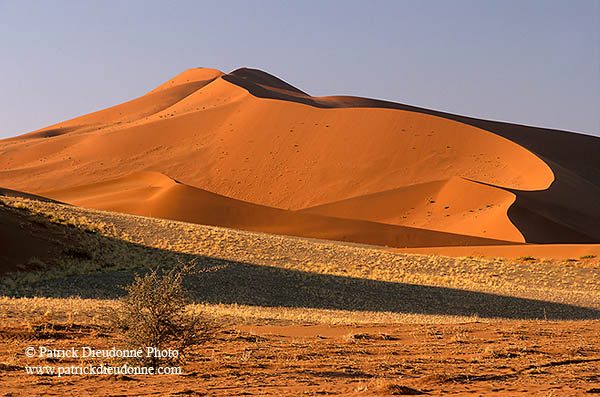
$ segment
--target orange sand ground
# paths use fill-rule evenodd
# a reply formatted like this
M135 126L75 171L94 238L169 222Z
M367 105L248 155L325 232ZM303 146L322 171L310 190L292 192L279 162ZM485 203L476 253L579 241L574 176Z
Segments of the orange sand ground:
M455 246L449 247L409 248L403 249L392 249L393 252L424 254L431 254L456 257L465 257L469 256L478 257L493 257L516 258L523 258L527 257L565 260L570 259L591 259L600 258L600 244L549 244L545 245L535 244L529 244L527 245L478 246L462 247Z
M269 74L251 69L240 69L229 74L204 68L190 69L136 100L0 142L0 186L39 195L76 205L251 230L397 247L472 246L527 243L583 244L600 242L600 138L564 132L468 118L387 102L351 97L312 97ZM519 253L534 249L528 245L517 249ZM493 248L494 255L504 255L503 249Z
M92 346L97 349L109 349L119 343L117 335L101 327L82 323L34 322L29 324L4 322L0 326L3 389L27 395L59 394L64 395L104 395L109 394L219 396L256 395L339 395L350 396L405 395L418 392L428 395L541 396L577 396L600 392L599 321L556 322L499 321L452 324L407 324L348 326L298 325L269 326L253 325L227 325L220 327L214 338L192 350L182 375L82 376L48 376L26 375L24 366L46 366L123 365L106 359L45 359L24 357L23 351L29 346L63 349L67 346Z

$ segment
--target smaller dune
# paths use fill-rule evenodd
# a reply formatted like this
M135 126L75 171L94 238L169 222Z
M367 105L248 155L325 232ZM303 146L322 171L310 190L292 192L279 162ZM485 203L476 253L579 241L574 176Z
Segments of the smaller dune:
M195 223L270 233L394 247L434 246L447 245L483 245L506 244L506 241L422 229L353 219L344 219L273 208L237 200L180 183L158 172L139 172L109 181L62 190L45 192L47 196L79 206Z
M454 233L519 242L524 242L524 238L507 216L508 209L515 199L515 195L505 190L474 182L458 177L454 177L449 179L413 185L305 209L301 212L344 218L357 219L396 225L409 226Z

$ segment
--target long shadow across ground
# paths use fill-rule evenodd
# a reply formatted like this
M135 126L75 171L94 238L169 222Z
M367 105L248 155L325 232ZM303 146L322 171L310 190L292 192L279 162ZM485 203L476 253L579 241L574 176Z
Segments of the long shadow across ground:
M600 319L600 310L567 304L449 288L380 281L352 277L328 275L187 254L141 245L86 231L74 225L52 222L27 210L8 207L3 207L6 219L11 220L4 229L8 244L22 244L25 237L31 246L41 242L49 243L56 252L51 255L57 264L66 261L72 266L91 270L84 274L28 283L3 291L9 296L73 297L110 299L122 296L125 291L118 286L130 284L136 274L148 271L134 268L142 265L153 266L170 263L195 261L213 271L191 275L186 282L196 302L236 304L270 307L292 307L439 315L474 316L485 318L530 319ZM120 268L127 263L132 270L113 270ZM26 231L26 235L15 234L17 229ZM4 260L0 255L0 266Z
M202 257L193 257L210 267L215 267L212 271L189 276L185 284L196 302L236 304L270 307L290 307L441 315L468 316L474 315L484 318L570 320L600 318L600 310L553 302L515 297L450 288L381 281L350 277L329 275ZM29 288L36 293L24 294L50 297L115 298L123 295L123 290L118 286L130 283L136 273L143 274L148 270L140 269L69 277L36 283Z

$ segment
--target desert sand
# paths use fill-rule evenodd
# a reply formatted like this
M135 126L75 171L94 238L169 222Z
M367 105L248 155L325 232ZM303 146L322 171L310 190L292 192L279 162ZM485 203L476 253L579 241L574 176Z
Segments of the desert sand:
M439 255L457 257L499 257L517 259L521 258L548 259L558 259L572 261L590 259L600 257L600 245L596 244L526 244L522 245L475 246L420 247L393 249L393 252L418 253Z
M49 363L40 359L30 359L3 365L3 390L25 391L31 394L90 395L151 395L228 396L251 395L274 396L329 395L357 396L424 395L473 395L496 396L518 395L543 396L552 395L571 396L594 395L598 389L598 349L600 324L596 321L576 322L539 322L507 321L492 323L471 321L454 324L335 325L325 324L302 325L294 324L267 326L248 320L242 324L224 324L218 331L215 338L192 352L192 360L185 368L185 375L129 376L84 376L42 377L34 375L21 375L24 366L45 366ZM28 320L31 325L27 327L10 315L4 315L0 333L4 340L13 340L0 359L5 359L20 352L33 342L58 349L65 345L89 345L106 349L118 342L118 337L101 324L90 321L83 324L59 320L67 313L56 306L61 303L54 300L39 302L25 300L20 302L0 301L2 309L32 309L36 311L52 308L52 315L44 318L32 314ZM92 317L103 303L68 302ZM61 365L81 365L81 359L63 359ZM91 362L97 365L103 361L96 359Z
M598 158L600 139L580 134L469 118L387 102L355 97L313 97L267 73L252 69L240 69L228 74L212 69L189 69L145 95L129 102L0 142L0 180L3 187L82 206L250 230L403 248L533 243L584 244L600 242L600 168Z

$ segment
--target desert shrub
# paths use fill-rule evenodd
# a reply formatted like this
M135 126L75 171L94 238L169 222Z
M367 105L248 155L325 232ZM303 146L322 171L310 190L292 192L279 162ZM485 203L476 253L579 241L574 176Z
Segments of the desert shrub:
M524 261L535 261L536 259L535 257L531 256L522 256L516 259L519 259L517 260Z
M589 254L591 255L586 255L580 256L580 259L591 259L596 258L596 255L593 255Z
M197 272L195 264L180 264L169 269L153 269L144 276L136 275L134 281L129 286L122 287L127 291L127 295L119 299L117 307L110 312L110 318L113 328L120 332L128 349L142 349L144 353L142 358L137 360L140 364L156 367L164 363L183 363L187 352L191 346L198 343L209 335L210 325L199 316L186 311L186 307L191 301L183 284L184 277ZM170 354L165 357L160 355L146 353L148 348L158 351L177 351L177 357Z

